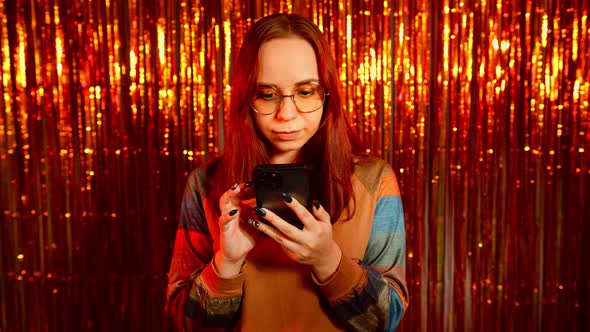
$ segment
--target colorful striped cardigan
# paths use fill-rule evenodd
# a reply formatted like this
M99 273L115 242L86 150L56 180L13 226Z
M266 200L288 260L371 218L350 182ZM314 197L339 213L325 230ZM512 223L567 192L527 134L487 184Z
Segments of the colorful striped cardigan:
M219 236L217 204L208 198L205 171L201 169L193 171L187 181L169 274L166 309L180 330L195 331L393 331L398 325L408 305L408 292L405 279L405 230L403 210L397 182L393 170L384 160L367 158L356 163L352 181L356 205L353 217L345 221L339 220L333 224L333 237L344 253L336 273L323 284L316 280L308 267L294 262L287 257L280 246L268 237L261 237L254 248L248 255L240 273L231 279L221 278L210 263L219 246Z

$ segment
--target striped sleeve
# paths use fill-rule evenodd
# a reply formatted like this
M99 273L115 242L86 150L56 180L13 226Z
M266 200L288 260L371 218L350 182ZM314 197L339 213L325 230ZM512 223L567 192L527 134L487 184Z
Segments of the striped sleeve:
M394 331L399 324L408 304L408 293L405 276L405 232L404 217L401 199L399 195L387 195L378 199L374 215L372 229L366 253L361 265L368 270L367 274L369 289L375 289L376 298L380 299L374 304L383 311L385 326L385 331ZM384 178L385 181L392 182L396 180Z
M373 216L370 236L364 258L360 261L356 261L348 257L343 257L335 277L346 276L349 282L353 282L354 286L342 297L342 291L334 288L328 289L324 288L324 293L333 310L335 316L346 322L350 329L354 331L395 331L408 305L408 294L405 276L405 233L404 214L397 181L391 167L387 166L382 172L380 181L376 182L379 187L375 192L376 205Z
M201 198L205 196L203 189L203 170L196 170L189 176L182 201L179 224L176 235L168 277L166 311L173 320L179 331L209 331L226 330L237 321L241 302L244 277L243 273L230 279L223 279L216 272L211 262L214 256L213 243L207 222Z

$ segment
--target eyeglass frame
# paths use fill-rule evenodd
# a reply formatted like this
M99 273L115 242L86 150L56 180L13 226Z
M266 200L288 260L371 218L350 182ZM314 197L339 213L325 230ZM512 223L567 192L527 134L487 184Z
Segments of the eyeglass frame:
M296 108L297 112L306 114L315 112L321 109L324 105L329 94L319 82L315 80L310 80L308 81L301 82L297 84L297 86L311 83L317 85L321 90L324 94L323 100L321 105L316 109L312 111L305 111L301 110L297 104L294 99L295 93L286 95L280 94L280 90L274 85L268 84L260 84L257 86L264 86L269 87L273 89L277 92L277 96L280 97L276 107L275 111L268 113L263 113L256 109L250 101L250 108L257 114L262 116L267 115L271 115L277 113L281 106L282 102L285 97L290 97L292 101ZM298 89L296 87L295 91Z

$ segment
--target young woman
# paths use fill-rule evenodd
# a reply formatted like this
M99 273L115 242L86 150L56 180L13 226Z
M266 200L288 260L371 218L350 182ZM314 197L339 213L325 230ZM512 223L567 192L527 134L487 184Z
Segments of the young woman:
M329 47L320 30L309 20L299 15L275 14L258 20L246 35L235 66L231 108L229 113L224 155L205 168L194 171L189 177L182 204L180 220L168 279L167 308L180 330L193 331L215 330L256 331L391 331L396 328L407 306L408 294L405 278L405 232L403 211L397 182L391 167L382 160L365 156L348 121L340 98L338 75ZM310 211L288 194L283 194L284 204L293 210L304 226L300 230L266 209L252 208L253 187L249 181L256 165L269 163L303 163L311 169L313 203ZM261 223L261 216L269 223Z

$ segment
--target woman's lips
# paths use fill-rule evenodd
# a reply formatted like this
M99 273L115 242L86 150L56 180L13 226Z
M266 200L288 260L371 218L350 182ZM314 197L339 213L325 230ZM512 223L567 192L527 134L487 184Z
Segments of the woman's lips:
M295 140L299 138L300 134L303 131L299 130L297 131L276 131L274 132L276 136L277 137L281 140L288 141Z

